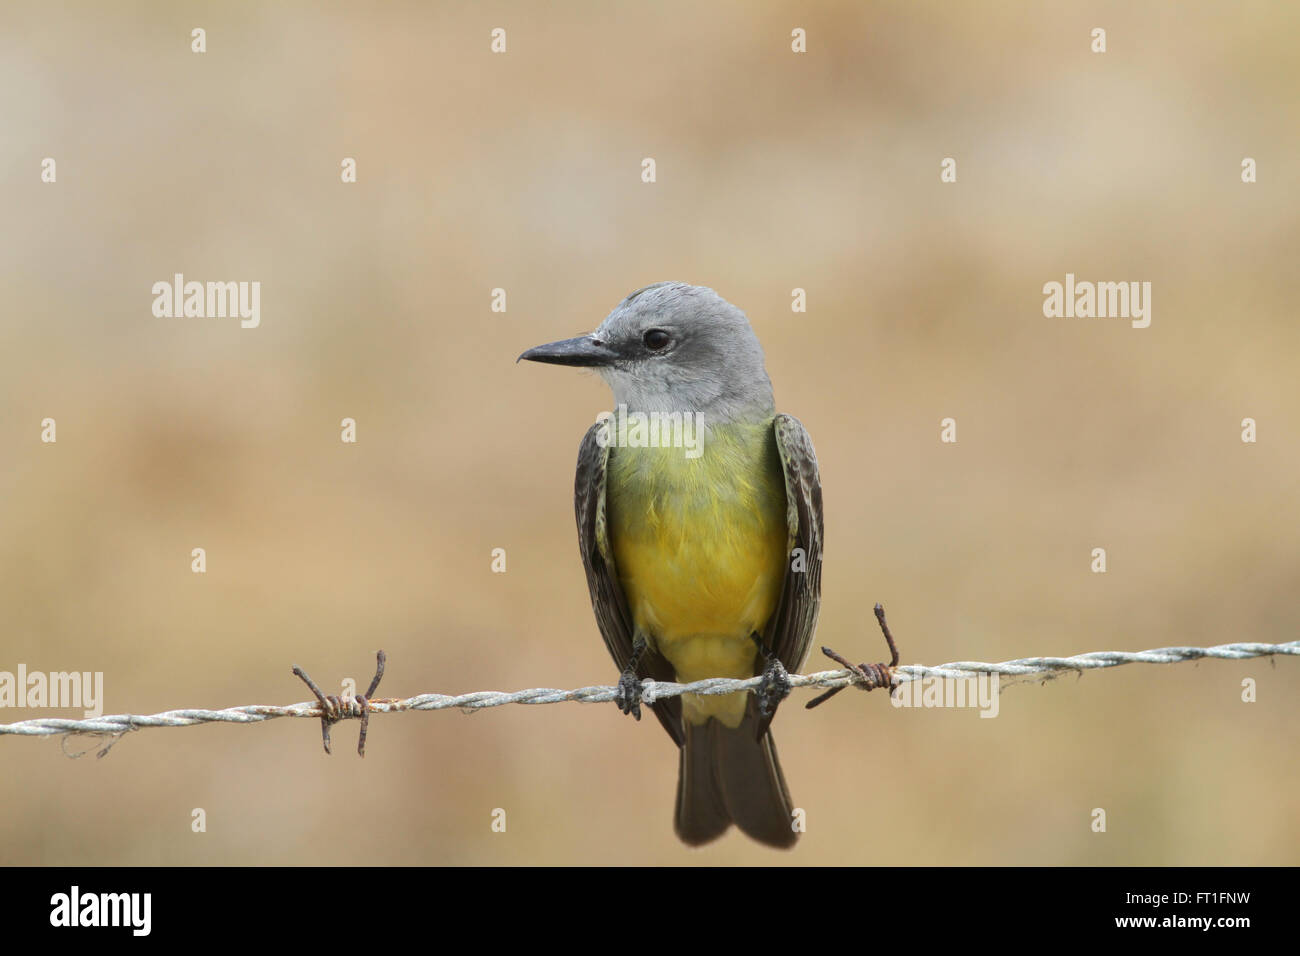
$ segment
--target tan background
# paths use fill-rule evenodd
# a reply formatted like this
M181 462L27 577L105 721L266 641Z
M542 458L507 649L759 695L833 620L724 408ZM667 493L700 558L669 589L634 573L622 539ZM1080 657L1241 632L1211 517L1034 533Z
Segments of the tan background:
M884 601L909 663L1300 638L1297 199L1300 152L1296 6L1270 3L907 4L450 5L262 4L6 5L0 21L0 300L0 669L104 670L108 712L302 701L293 662L332 687L345 675L366 683L377 647L390 653L387 694L609 683L615 676L591 617L571 524L571 473L579 435L609 398L594 376L513 362L526 346L591 329L629 290L668 277L710 285L747 311L766 349L780 408L801 417L815 439L825 485L828 535L820 638L858 659L881 656L870 603ZM7 863L883 863L1300 863L1298 660L1125 668L1005 691L1001 716L892 710L882 696L850 694L811 714L790 701L776 723L784 766L810 829L796 852L774 855L733 834L703 851L685 851L670 833L676 754L653 720L636 725L605 705L377 717L364 763L355 756L356 724L339 726L329 759L310 721L141 732L103 758L65 759L56 740L0 739L0 860ZM262 282L262 328L242 331L235 319L154 319L150 286L172 277ZM1042 317L1042 283L1079 278L1153 282L1153 323ZM341 157L358 159L360 183L339 184ZM1090 549L1108 548L1110 573L1089 573ZM508 29L508 54L488 54L493 26ZM360 443L339 443L342 417L358 419ZM938 182L942 157L958 158L958 184ZM1259 184L1240 183L1242 156L1259 160ZM42 157L58 159L58 185L39 183ZM58 445L38 442L43 417L58 419ZM189 53L191 27L208 29L208 53ZM489 573L491 548L507 548L509 573ZM490 289L508 289L509 313L489 312ZM641 157L657 158L659 183L640 183ZM958 420L958 445L938 442L944 416ZM1109 53L1089 52L1092 27L1108 29ZM792 27L808 29L808 54L789 52ZM207 548L208 574L190 573L190 549ZM1239 441L1244 416L1259 421L1258 445ZM1090 832L1091 808L1108 810L1109 833ZM808 289L808 314L789 311L793 287ZM1258 680L1259 703L1240 703L1242 678ZM508 810L508 833L489 832L492 808ZM193 807L207 810L207 833L190 832Z

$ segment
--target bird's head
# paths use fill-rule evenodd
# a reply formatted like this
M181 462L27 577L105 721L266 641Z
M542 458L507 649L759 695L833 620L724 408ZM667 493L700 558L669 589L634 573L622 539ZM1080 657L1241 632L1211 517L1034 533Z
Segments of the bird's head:
M636 412L697 412L713 422L762 419L773 414L772 388L764 366L763 352L744 313L708 288L677 282L660 282L635 291L614 308L593 333L532 348L520 355L519 359L594 369L611 387L616 403Z

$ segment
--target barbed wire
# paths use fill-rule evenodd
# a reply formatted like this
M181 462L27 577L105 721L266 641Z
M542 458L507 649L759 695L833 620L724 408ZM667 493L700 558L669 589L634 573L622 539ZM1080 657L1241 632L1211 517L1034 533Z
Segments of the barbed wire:
M596 703L613 701L620 690L616 686L598 685L571 689L533 688L510 692L480 691L457 695L428 693L407 698L319 697L317 701L282 706L250 705L215 710L201 709L172 710L151 715L110 715L87 719L41 718L0 725L0 735L46 736L70 734L117 735L149 727L186 727L209 723L251 724L284 717L322 719L325 725L349 717L364 717L371 713L393 713L455 709L470 711L510 704L538 705L567 702ZM1171 664L1204 659L1241 660L1276 655L1300 656L1300 640L1281 644L1233 643L1209 647L1168 647L1134 652L1098 651L1067 657L1032 657L997 663L959 661L936 666L906 665L888 668L896 683L932 678L963 679L985 674L1024 679L1042 675L1046 680L1067 673L1135 664ZM688 693L709 696L757 690L764 678L745 679L714 678L688 683L642 681L641 701L647 704ZM867 689L860 672L843 669L788 677L790 687L843 688L856 685ZM372 688L377 685L383 669L382 660Z

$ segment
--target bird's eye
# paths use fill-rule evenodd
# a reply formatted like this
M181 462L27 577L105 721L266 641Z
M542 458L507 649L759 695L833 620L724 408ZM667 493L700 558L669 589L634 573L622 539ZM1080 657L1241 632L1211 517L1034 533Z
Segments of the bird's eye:
M651 329L644 334L643 341L645 347L653 351L660 351L668 345L671 339L669 333L660 329Z

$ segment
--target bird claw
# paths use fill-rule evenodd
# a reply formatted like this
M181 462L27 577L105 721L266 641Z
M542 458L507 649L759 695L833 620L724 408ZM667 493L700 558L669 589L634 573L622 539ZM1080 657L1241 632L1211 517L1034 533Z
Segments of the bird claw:
M638 722L641 718L642 685L634 670L628 669L621 674L615 693L614 700L622 714L631 714Z
M792 691L792 685L787 671L777 656L773 655L767 659L759 686L755 690L760 715L765 718L773 717L778 706Z

